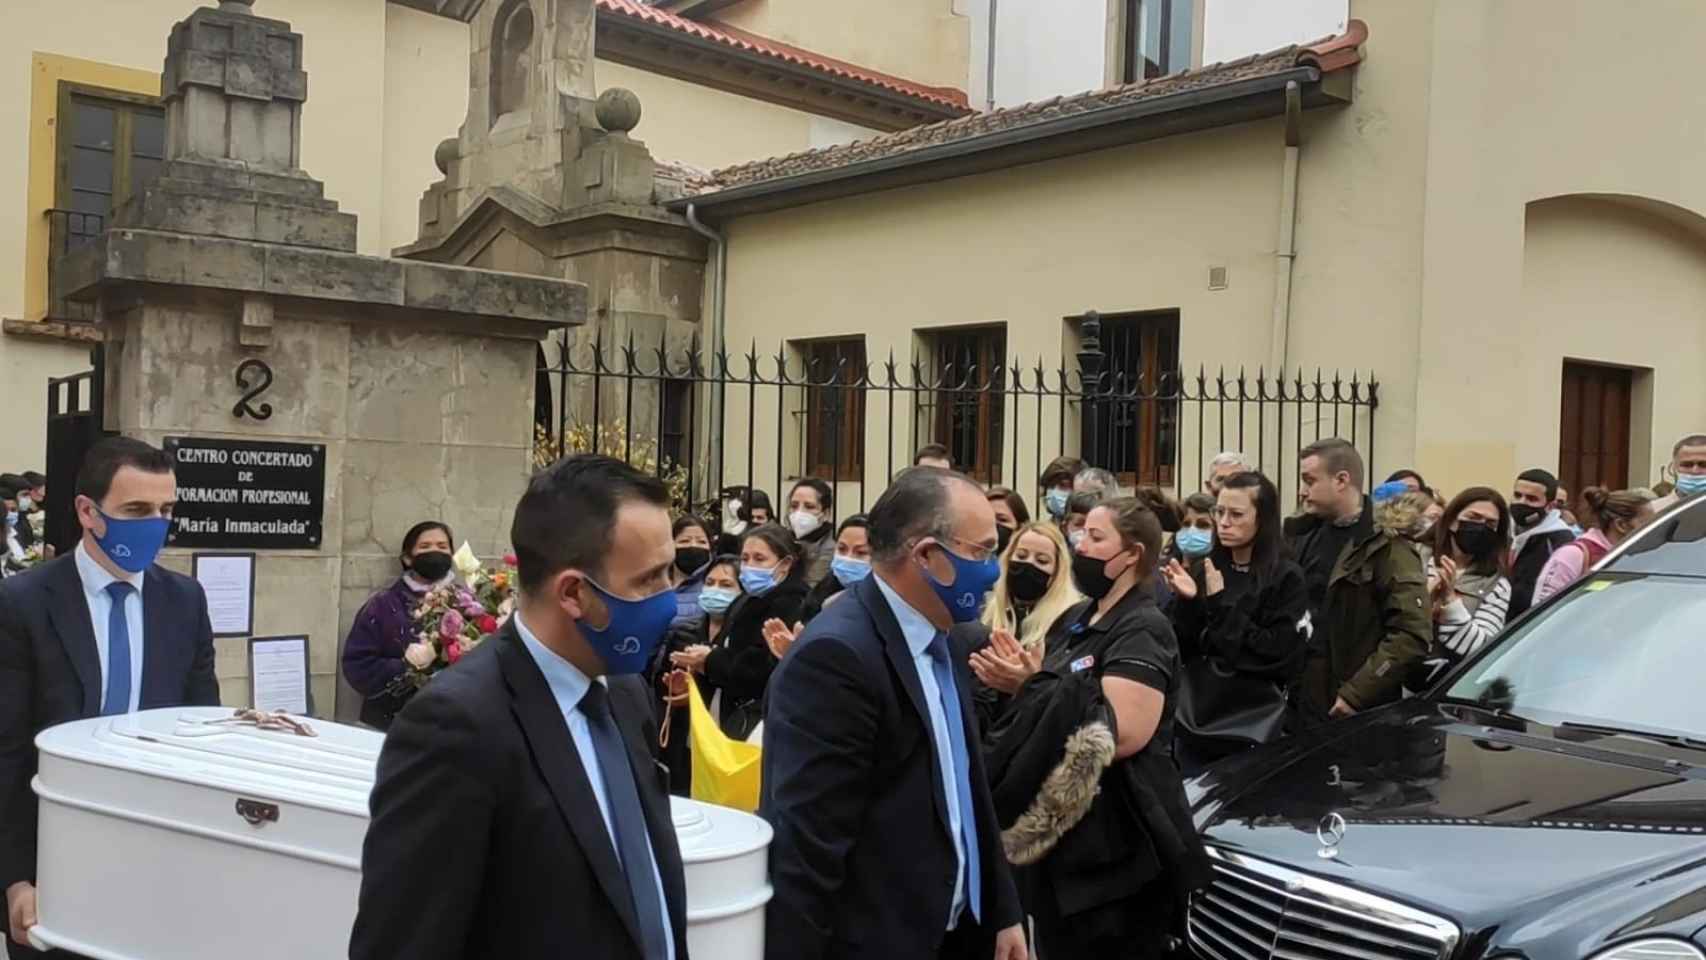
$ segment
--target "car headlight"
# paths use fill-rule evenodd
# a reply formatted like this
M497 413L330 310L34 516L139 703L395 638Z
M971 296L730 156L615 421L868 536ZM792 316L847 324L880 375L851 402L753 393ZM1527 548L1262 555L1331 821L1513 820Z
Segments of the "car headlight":
M1647 938L1622 943L1593 955L1592 960L1706 960L1706 953L1688 941L1666 938Z

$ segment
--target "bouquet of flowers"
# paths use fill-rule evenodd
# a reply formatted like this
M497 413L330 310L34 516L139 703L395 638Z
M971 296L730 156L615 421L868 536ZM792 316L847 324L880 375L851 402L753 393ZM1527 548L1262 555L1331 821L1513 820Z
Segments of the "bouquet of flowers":
M8 576L23 572L41 563L43 559L43 545L38 542L26 548L21 548L21 552L17 554L5 549L4 544L0 544L0 576Z
M487 571L465 543L453 558L454 568L462 578L434 588L422 596L412 615L415 641L406 648L404 658L407 668L393 684L398 690L423 687L437 672L456 663L480 645L486 637L497 631L513 612L514 556L506 556L504 570Z

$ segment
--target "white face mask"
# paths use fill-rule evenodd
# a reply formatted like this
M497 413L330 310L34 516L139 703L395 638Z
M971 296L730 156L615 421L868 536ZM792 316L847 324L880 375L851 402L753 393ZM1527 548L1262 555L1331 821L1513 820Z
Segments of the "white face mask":
M816 531L822 524L822 517L803 510L795 510L789 514L789 523L796 537L804 537Z
M725 532L737 536L745 530L747 524L738 517L743 504L737 499L730 499L725 506L725 515L722 527Z

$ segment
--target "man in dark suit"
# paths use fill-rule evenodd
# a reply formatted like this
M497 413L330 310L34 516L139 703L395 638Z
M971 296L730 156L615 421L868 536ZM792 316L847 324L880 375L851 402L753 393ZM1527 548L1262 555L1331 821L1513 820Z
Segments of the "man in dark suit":
M512 533L520 589L518 609L501 630L430 682L396 717L381 752L364 850L362 884L350 960L449 960L455 958L618 960L686 960L685 882L663 775L647 748L655 739L649 693L638 676L676 613L669 574L674 558L667 490L660 481L608 457L581 454L536 473L516 510Z
M767 953L772 960L959 958L1025 960L1022 912L1002 846L971 712L968 652L949 628L974 619L996 575L997 530L992 509L981 489L963 476L938 468L916 467L899 475L869 513L873 573L809 625L773 674L767 693L761 811L776 829L770 855L774 897L767 910Z
M41 730L67 721L161 707L219 704L212 637L204 592L197 582L153 563L166 540L177 492L170 455L136 439L111 437L90 448L76 482L75 509L82 531L81 543L67 555L0 583L0 885L6 892L12 958L37 956L27 945L27 930L36 923L36 852L37 804L30 785L38 763L33 739Z

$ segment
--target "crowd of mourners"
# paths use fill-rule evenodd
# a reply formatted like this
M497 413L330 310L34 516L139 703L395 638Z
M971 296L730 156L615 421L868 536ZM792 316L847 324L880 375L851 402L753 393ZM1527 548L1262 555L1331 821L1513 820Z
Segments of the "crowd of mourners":
M764 813L778 830L774 857L816 869L827 853L811 845L827 826L791 820L835 808L823 795L845 756L862 748L847 724L846 682L821 673L827 662L788 666L839 604L894 610L926 676L931 633L903 588L937 593L955 621L944 645L967 671L974 757L958 774L986 780L1032 948L1044 957L1147 956L1163 952L1186 898L1209 881L1209 865L1191 824L1182 783L1233 755L1415 694L1495 639L1510 621L1568 588L1655 514L1706 489L1706 434L1677 442L1666 482L1652 489L1570 491L1547 469L1523 470L1507 485L1440 491L1411 469L1374 482L1352 443L1326 438L1299 451L1297 502L1283 504L1275 482L1240 452L1221 453L1206 465L1204 488L1179 498L1152 486L1125 490L1114 473L1071 457L1054 459L1039 476L1039 516L1008 486L985 487L956 472L943 446L924 447L867 514L838 512L835 485L812 476L796 480L780 502L754 487L725 489L717 518L682 515L673 523L675 617L647 670L673 793L692 792L688 676L724 736L765 746ZM406 622L407 595L446 575L449 529L430 524L411 532L393 616ZM957 485L985 499L995 527L987 543L975 542L964 520L917 518L920 509L948 510L937 487ZM772 934L807 935L785 926L804 889L829 880L777 872ZM384 677L349 668L355 686L382 687ZM800 801L801 779L821 778L810 802ZM843 827L875 812L852 810L833 826ZM937 743L943 765L961 745Z

